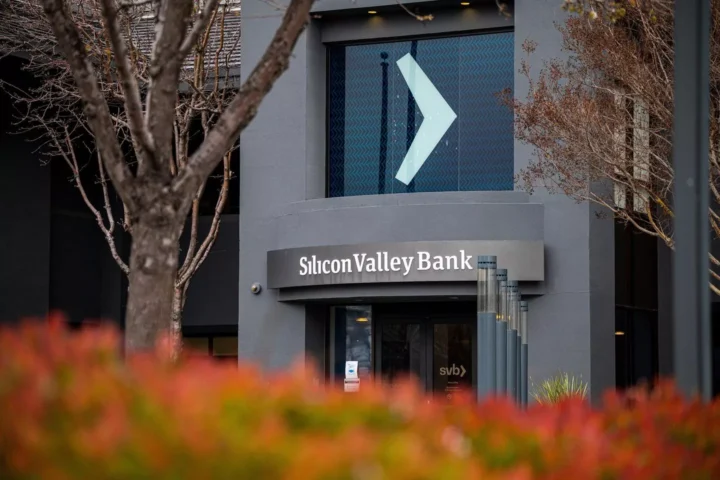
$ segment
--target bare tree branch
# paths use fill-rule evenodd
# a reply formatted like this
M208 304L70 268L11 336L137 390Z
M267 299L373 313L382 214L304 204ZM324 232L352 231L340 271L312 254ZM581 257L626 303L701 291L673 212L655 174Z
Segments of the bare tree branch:
M189 281L190 277L194 274L206 258L217 237L219 229L221 215L228 197L229 187L229 183L231 175L230 166L230 153L225 153L223 160L223 181L213 215L209 231L205 239L196 253L194 251L194 244L190 251L194 253L187 255L192 260L180 269L178 284L181 285ZM197 232L195 232L195 240L197 237Z
M397 0L397 4L409 15L417 20L422 22L431 21L435 18L432 14L421 15L413 12L400 0Z
M112 209L107 181L101 156L99 152L97 152L99 179L102 190L104 207L108 223L108 230L110 234L113 234L115 230L115 221Z
M211 19L216 13L219 0L206 0L205 4L194 24L192 29L188 34L179 49L178 55L184 59L188 55L200 36L206 29Z
M274 38L247 81L239 89L232 72L239 66L239 16L238 3L200 0L157 0L140 7L140 3L117 0L4 0L0 30L0 51L20 53L28 60L23 68L40 80L41 86L6 90L23 110L18 129L36 134L46 153L64 158L87 207L96 220L118 265L130 277L126 322L126 345L129 349L150 347L159 333L169 330L177 334L191 278L204 262L217 238L233 175L229 163L240 132L254 117L261 101L288 65L292 50L307 21L312 0L292 0ZM115 247L116 215L125 232L133 236L129 261L120 257ZM206 236L200 238L200 207L214 195L215 206ZM185 224L189 225L190 246L180 267L179 243ZM98 157L90 161L72 156L80 144ZM82 184L81 172L89 176L96 165L98 182ZM212 172L222 159L222 183L217 187ZM104 207L93 206L92 186L99 191ZM113 210L113 188L120 198L121 214ZM153 19L148 17L149 6L155 6Z
M127 117L129 128L140 164L144 161L146 156L154 156L154 144L149 132L145 127L142 103L138 84L131 65L127 45L121 33L117 15L117 9L114 0L101 0L102 12L112 48L115 53L118 75L124 97L125 113Z
M112 257L125 274L129 274L129 267L122 259L118 253L113 235L114 225L110 212L109 198L105 197L105 206L108 212L109 222L109 226L106 227L101 213L92 203L87 194L80 176L80 170L70 134L66 128L66 135L64 139L65 144L65 148L62 147L58 139L54 139L54 143L64 159L72 171L74 182L79 191L84 202L95 218L98 225L110 249Z
M155 154L152 160L152 170L163 178L169 177L168 164L172 158L173 129L172 129L178 92L178 83L185 56L181 54L180 47L185 38L188 19L192 11L193 0L164 0L157 3L156 23L155 28L156 33L150 65L150 81L148 85L146 123L154 142Z
M672 192L674 173L672 156L674 108L673 100L674 44L674 0L646 0L642 2L607 2L603 0L565 1L565 8L579 14L570 16L560 27L564 48L569 54L569 59L546 59L538 71L531 71L527 59L521 63L520 72L530 87L525 99L516 99L507 91L504 97L515 113L515 130L517 138L533 147L534 159L517 177L528 191L541 188L565 194L579 201L589 201L608 209L620 221L631 224L637 231L660 238L670 249L674 248L674 218ZM710 87L710 173L709 186L714 198L708 214L714 233L720 238L720 136L720 1L713 0L711 4ZM610 183L611 192L594 193L589 186L598 181ZM536 44L527 40L523 46L528 56L533 54ZM720 264L712 262L711 268L719 270ZM715 274L711 281L720 280Z
M230 104L220 117L215 126L209 133L202 145L190 158L187 167L173 181L172 190L178 193L194 192L219 162L224 152L230 149L242 129L254 119L260 104L278 77L288 68L290 56L299 37L309 19L309 12L314 0L293 0L285 12L282 22L270 44L253 71Z
M84 101L84 113L95 137L107 170L119 194L127 205L134 209L137 203L135 189L133 183L133 176L124 161L122 152L115 136L115 132L107 103L99 89L93 66L86 53L85 45L81 39L77 27L71 17L67 6L63 0L42 0L44 10L51 24L59 45L69 65L78 89Z

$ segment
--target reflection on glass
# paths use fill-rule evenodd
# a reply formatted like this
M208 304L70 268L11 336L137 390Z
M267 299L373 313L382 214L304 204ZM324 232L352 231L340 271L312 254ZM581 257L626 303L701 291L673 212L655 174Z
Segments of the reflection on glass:
M360 378L365 378L371 375L372 369L372 313L370 305L332 306L331 313L333 338L332 355L333 372L332 376L335 382L342 383L345 377L345 361L358 361L358 374Z
M419 324L401 324L382 324L381 369L381 374L383 381L390 385L395 381L409 375L413 375L419 378L422 373L422 366L424 350L421 339Z
M207 356L209 353L209 337L183 337L183 348L185 352L191 355Z
M345 344L346 350L345 361L358 361L358 374L360 378L368 377L371 373L372 346L372 335L371 330L372 326L371 311L370 306L351 306L346 308L346 327Z
M513 113L498 99L498 94L514 86L514 36L512 32L495 33L357 45L332 45L328 47L328 193L330 197L419 192L492 190L513 190ZM399 168L426 120L396 62L410 54L445 102L457 116L438 142L433 142L426 160L408 184L396 178Z
M472 388L472 330L470 324L434 324L433 329L433 390L451 400L454 392Z
M212 342L212 350L214 356L238 356L238 336L229 336L227 337L213 337Z

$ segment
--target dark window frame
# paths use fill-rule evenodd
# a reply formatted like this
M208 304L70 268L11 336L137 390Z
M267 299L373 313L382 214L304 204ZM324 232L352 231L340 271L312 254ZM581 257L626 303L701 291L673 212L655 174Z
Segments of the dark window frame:
M615 263L623 260L626 268L624 277L618 276L623 272L616 268L615 277L615 375L616 388L621 389L631 388L643 383L653 389L659 374L659 336L658 291L657 248L649 255L654 261L655 268L650 272L637 270L636 239L640 237L649 242L658 240L639 231L632 225L616 220L614 229L625 229L620 238L615 232ZM652 377L641 381L645 377L640 377L635 365L633 344L636 339L633 318L635 312L647 315L652 329L650 338L652 353ZM644 285L651 281L654 291L649 304L637 305L642 300L648 301L647 294L638 296L637 281L638 276L642 276ZM618 258L621 247L627 255ZM618 351L619 346L623 346L623 351ZM620 330L623 335L617 335Z
M450 38L507 33L515 34L515 25L492 28L477 29L455 32L444 32L428 34L401 36L394 36L372 39L366 39L350 41L334 42L327 42L323 44L325 48L325 91L324 93L325 105L324 113L325 117L324 121L325 143L324 149L325 159L325 179L324 198L343 198L347 196L343 195L342 197L330 197L330 176L331 172L330 157L330 103L329 99L331 90L330 79L330 63L331 51L330 47L340 46L345 47L365 45L372 45L385 43L406 42ZM513 77L517 73L513 70Z
M208 340L208 347L207 356L222 361L228 361L234 359L236 364L240 355L213 355L214 345L214 339L217 337L238 337L237 327L233 325L229 325L227 326L216 326L212 327L196 326L182 326L182 335L183 339L188 338L204 338Z

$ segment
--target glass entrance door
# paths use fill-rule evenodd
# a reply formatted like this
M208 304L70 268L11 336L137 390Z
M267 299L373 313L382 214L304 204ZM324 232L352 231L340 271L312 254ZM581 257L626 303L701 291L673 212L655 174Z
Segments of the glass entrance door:
M449 399L458 391L472 389L474 368L473 356L474 330L470 323L459 323L443 322L445 323L432 323L432 391Z
M470 390L475 386L476 328L474 317L474 305L467 305L465 309L456 304L438 304L425 308L409 305L403 309L394 305L376 309L375 317L377 324L375 340L375 376L385 383L391 386L399 379L409 376L414 377L422 387L442 398L451 399L454 394L461 390Z
M397 381L409 375L421 380L426 374L426 352L422 324L406 322L388 322L382 324L380 334L381 338L380 347L380 376L383 382L391 386Z

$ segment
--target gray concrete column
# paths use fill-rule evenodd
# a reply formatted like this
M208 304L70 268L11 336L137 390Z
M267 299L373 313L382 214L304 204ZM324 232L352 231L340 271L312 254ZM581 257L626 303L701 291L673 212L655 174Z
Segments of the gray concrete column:
M541 189L536 189L531 199L544 203L544 227L546 247L546 294L529 300L529 307L533 313L533 319L528 328L533 347L529 350L529 375L533 383L538 383L561 370L580 376L591 384L591 397L597 401L604 390L614 386L614 248L612 219L597 219L598 207L575 201L559 194L551 194ZM527 40L536 41L537 48L529 60L531 71L537 73L546 59L562 57L561 46L562 37L554 25L566 18L560 3L549 0L516 0L515 5L515 61L517 70L526 56L521 45ZM515 167L516 173L528 165L534 155L532 147L515 141ZM527 81L517 72L514 93L517 98L524 100L528 91Z
M279 209L291 203L324 196L324 47L320 44L318 34L311 25L298 41L288 69L264 100L255 119L242 133L240 142L239 287L238 351L240 359L251 359L270 369L286 367L296 360L302 360L305 349L305 306L277 302L277 292L266 288L258 295L251 294L250 287L254 282L266 283L266 251L276 246L276 216ZM242 41L243 49L242 79L246 79L269 43L281 21L282 12L263 2L248 2L243 5Z

